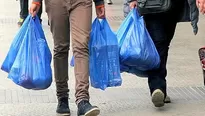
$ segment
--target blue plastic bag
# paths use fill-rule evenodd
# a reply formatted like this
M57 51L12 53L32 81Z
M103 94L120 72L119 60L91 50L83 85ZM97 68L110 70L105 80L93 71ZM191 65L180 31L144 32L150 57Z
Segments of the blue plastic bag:
M158 68L160 64L160 58L155 46L145 26L144 22L143 17L139 16L137 9L133 9L128 15L122 24L117 32L117 36L120 49L120 58L121 70L122 72L126 72L133 73L139 76L147 76L146 71Z
M107 21L104 18L100 23L99 19L96 18L93 23L92 26L91 37L89 43L89 62L90 74L91 86L95 88L99 88L103 90L104 90L108 87L120 86L122 82L122 80L120 74L119 55L119 51L118 44L116 36L111 30Z
M25 37L26 32L27 34L28 24L30 20L30 17L27 17L24 22L19 31L15 37L11 45L8 53L1 67L2 70L8 73L9 73L14 61L15 60L20 47L24 37Z
M72 58L70 62L70 66L73 67L74 67L74 56L72 56Z
M50 64L51 62L51 53L48 47L39 19L36 16L34 20L29 14L28 19L28 23L25 23L27 27L27 29L20 31L25 31L25 34L23 38L17 38L21 40L18 41L22 41L13 64L10 69L8 77L15 83L27 89L40 90L48 88L51 85L52 81L52 72ZM11 49L9 52L13 52ZM5 62L7 61L9 60L5 60ZM16 49L18 48L13 48Z

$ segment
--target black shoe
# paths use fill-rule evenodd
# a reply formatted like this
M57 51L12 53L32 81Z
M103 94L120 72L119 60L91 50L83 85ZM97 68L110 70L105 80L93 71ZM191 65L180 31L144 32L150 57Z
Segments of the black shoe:
M58 104L56 112L61 115L66 116L70 116L70 111L68 103L68 97L62 97L64 98L60 98L58 101Z
M89 102L89 101L84 100L82 101L78 104L78 112L77 116L96 116L100 114L100 111L98 107L96 106L92 106Z

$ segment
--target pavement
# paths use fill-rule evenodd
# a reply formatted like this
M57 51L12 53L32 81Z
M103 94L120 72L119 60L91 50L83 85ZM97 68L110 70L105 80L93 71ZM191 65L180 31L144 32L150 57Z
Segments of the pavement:
M167 78L168 88L168 95L171 97L172 103L168 104L161 108L155 108L151 102L147 82L147 78L141 78L130 74L124 73L122 75L123 83L121 87L108 88L104 91L90 87L91 103L98 106L101 110L100 116L177 116L204 116L205 112L205 88L203 82L203 77L198 55L198 49L205 45L205 16L200 15L199 32L195 37L192 31L190 23L178 23L175 35L170 47L168 63L168 74ZM49 89L40 91L27 90L15 85L12 81L7 78L7 73L0 71L0 116L56 116L55 112L57 103L55 92L55 84L53 83ZM11 0L2 0L0 4L0 65L1 65L9 49L11 43L15 35L18 31L17 23L19 16L19 1ZM106 13L109 23L115 32L123 20L123 14L122 10L123 4L123 0L113 0L114 5L106 6ZM69 69L70 78L69 82L70 94L70 107L72 116L76 116L76 112L77 108L75 104L74 89L74 74L73 69L71 66ZM42 24L51 51L53 48L53 42L49 27L47 24L47 17L45 11L42 16L43 20ZM93 12L93 18L95 18L94 10Z

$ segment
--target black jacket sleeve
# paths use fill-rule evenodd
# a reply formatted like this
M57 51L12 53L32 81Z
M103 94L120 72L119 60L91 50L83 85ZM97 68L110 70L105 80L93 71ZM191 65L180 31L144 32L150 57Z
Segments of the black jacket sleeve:
M104 0L92 0L94 1L96 6L103 5L104 4Z

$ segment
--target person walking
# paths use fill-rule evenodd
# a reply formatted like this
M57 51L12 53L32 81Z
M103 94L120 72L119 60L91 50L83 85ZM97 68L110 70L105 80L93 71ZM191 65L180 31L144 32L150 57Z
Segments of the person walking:
M171 0L172 3L171 7L168 11L161 13L150 13L143 15L145 21L146 27L153 41L160 56L160 60L161 60L160 66L158 69L152 70L147 71L148 75L148 83L150 91L153 104L157 107L163 107L167 97L167 83L166 79L167 73L167 67L166 69L168 55L169 47L175 33L176 26L178 22L191 22L193 29L194 34L197 34L198 30L198 26L197 25L199 18L199 12L197 8L196 3L196 2L200 3L198 5L201 11L201 12L205 12L205 9L204 0ZM124 11L126 17L130 9L137 7L138 1L139 0L126 0L127 3L123 4L125 5L124 10ZM130 6L125 6L128 5Z
M74 71L75 71L75 91L76 102L78 109L78 116L96 116L100 113L100 109L96 106L92 106L89 101L89 69L88 65L89 55L88 47L89 35L91 30L92 16L92 0L45 0L45 4L46 10L48 17L51 31L53 36L54 42L54 73L56 85L56 92L58 100L58 104L56 112L63 115L69 115L70 113L68 98L69 98L68 79L68 53L70 45L70 32L72 36L72 44L75 63ZM94 0L95 4L96 12L98 18L105 18L105 9L103 0ZM34 17L40 8L41 4L41 0L34 0L30 8L30 12Z

